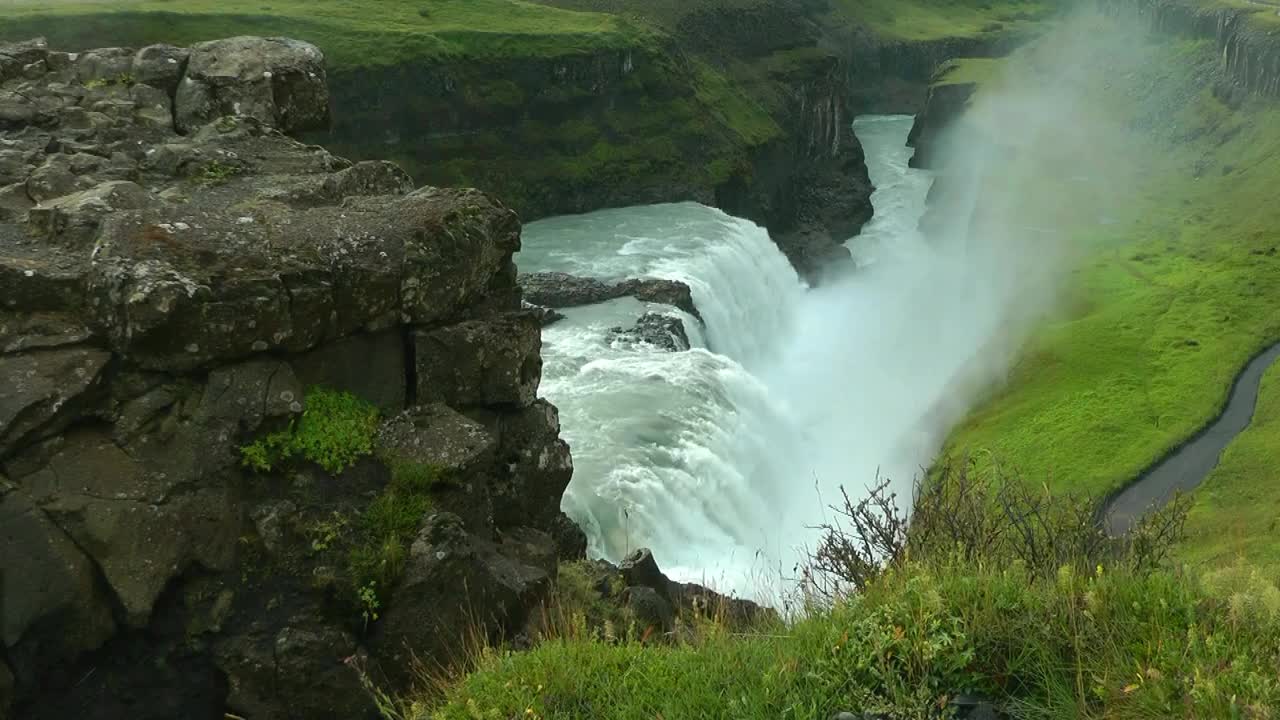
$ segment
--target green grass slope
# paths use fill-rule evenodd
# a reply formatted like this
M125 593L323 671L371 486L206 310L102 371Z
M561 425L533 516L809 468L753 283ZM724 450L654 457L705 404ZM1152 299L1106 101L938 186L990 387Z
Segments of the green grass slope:
M1052 0L832 0L837 16L869 29L881 38L891 40L912 41L991 36L1025 29L1043 19L1057 4Z
M1225 450L1219 465L1193 496L1195 501L1188 519L1188 537L1182 548L1182 557L1187 561L1208 566L1221 566L1241 561L1265 566L1280 567L1280 461L1280 376L1280 366L1273 366L1264 377L1253 423Z
M84 48L100 46L105 42L134 45L163 42L182 45L239 34L282 34L312 42L324 50L331 63L339 67L379 66L426 58L540 56L624 47L648 40L646 30L615 15L562 10L519 0L381 0L373 3L350 0L142 0L12 0L0 6L0 35L10 39L46 34L54 46Z
M1018 718L1265 718L1280 702L1280 683L1273 666L1280 653L1280 595L1275 578L1235 569L1197 578L1163 573L1142 577L1107 571L1034 580L1019 570L941 563L916 563L882 577L862 594L791 625L775 624L734 635L708 622L690 626L675 645L593 638L577 629L526 652L488 652L479 657L477 670L439 695L404 704L398 716L407 720L559 719L730 718L737 720L826 720L839 712L892 712L897 718L933 718L954 691L980 692L994 698Z
M1105 219L1073 217L1069 201L1059 227L1074 239L1079 260L1066 285L1059 312L1033 337L1003 390L980 406L951 436L946 450L980 458L997 457L1027 477L1045 478L1052 488L1101 495L1114 491L1193 434L1221 410L1234 377L1252 355L1280 337L1280 235L1280 207L1272 199L1280 181L1280 106L1256 98L1233 110L1216 99L1208 86L1217 62L1211 43L1164 40L1140 73L1117 73L1099 90L1104 105L1143 108L1145 99L1165 92L1169 97L1157 107L1129 117L1132 147L1144 159L1117 189L1116 216ZM1201 520L1226 528L1232 518L1205 508Z

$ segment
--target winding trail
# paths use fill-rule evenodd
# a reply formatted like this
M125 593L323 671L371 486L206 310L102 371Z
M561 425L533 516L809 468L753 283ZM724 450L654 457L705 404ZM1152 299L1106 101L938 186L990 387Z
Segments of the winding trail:
M1218 464L1221 454L1228 444L1250 424L1256 406L1262 377L1267 369L1280 358L1280 343L1276 343L1253 358L1235 380L1226 406L1221 414L1195 436L1138 477L1135 481L1105 502L1104 519L1108 532L1115 537L1126 533L1137 519L1151 507L1165 505L1177 491L1187 491L1199 486Z

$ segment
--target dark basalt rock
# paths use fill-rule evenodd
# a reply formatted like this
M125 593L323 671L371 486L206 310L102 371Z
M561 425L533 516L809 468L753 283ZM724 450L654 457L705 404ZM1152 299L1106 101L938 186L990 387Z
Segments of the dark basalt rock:
M647 313L638 319L632 328L614 327L609 332L617 339L629 342L648 344L672 352L687 351L691 346L683 322L680 318L654 313Z
M551 587L556 567L554 542L544 533L526 528L513 531L499 543L468 533L461 518L441 512L428 519L410 549L404 577L391 600L391 608L380 622L375 638L380 671L403 684L411 672L415 653L455 661L463 653L473 632L495 636L502 627L518 627ZM469 606L457 602L456 589L466 587Z
M586 278L560 272L542 272L521 274L519 282L524 292L525 300L533 304L553 308L562 308L593 304L631 295L641 301L671 305L701 319L693 301L689 287L682 282L660 279L630 279L619 282L608 282L593 278Z
M196 44L191 48L184 75L177 87L175 121L179 131L189 132L221 116L233 114L251 117L287 132L295 132L323 127L328 121L329 106L324 57L314 45L284 38L237 37Z
M731 625L748 625L756 622L763 617L772 616L774 611L747 600L723 595L701 585L671 581L660 569L650 550L642 548L632 553L615 569L605 563L603 567L606 572L612 570L619 573L628 587L643 587L652 589L658 596L670 602L678 614L697 613L722 619Z
M352 720L378 716L357 669L387 669L379 677L407 683L408 656L446 663L475 613L494 638L520 628L555 576L557 556L582 557L586 538L558 509L573 468L554 407L540 399L540 318L522 309L512 257L519 244L520 223L512 211L477 190L418 189L398 166L378 161L353 163L283 134L326 122L328 110L322 55L312 45L279 39L235 38L192 47L110 48L71 56L50 52L42 41L0 46L0 584L0 717L51 720L68 717L221 718ZM369 454L337 473L297 458L247 469L241 449L270 433L297 427L317 386L352 393L382 410ZM417 482L436 518L404 542L405 573L375 590L378 619L360 616L352 557L376 501L399 502L397 482Z
M933 85L929 91L924 110L916 116L907 141L907 145L916 149L910 161L910 167L940 169L936 146L941 136L966 110L977 87L975 83L948 83Z

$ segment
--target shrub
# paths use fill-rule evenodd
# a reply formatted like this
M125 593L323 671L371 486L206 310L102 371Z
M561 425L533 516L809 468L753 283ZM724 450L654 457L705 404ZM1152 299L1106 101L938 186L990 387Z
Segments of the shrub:
M1096 505L1092 498L1053 494L1016 478L1003 477L993 472L979 476L969 471L970 464L943 462L928 480L915 486L910 510L902 507L886 480L878 478L865 497L854 502L842 488L842 506L833 507L838 519L820 527L824 534L802 573L805 588L819 600L831 601L848 591L865 589L887 568L913 559L958 557L966 562L984 562L999 566L1017 562L1035 577L1054 576L1064 565L1084 573L1100 565L1123 566L1141 575L1158 569L1182 536L1189 505L1180 495L1171 504L1140 519L1125 538L1111 538L1098 519Z

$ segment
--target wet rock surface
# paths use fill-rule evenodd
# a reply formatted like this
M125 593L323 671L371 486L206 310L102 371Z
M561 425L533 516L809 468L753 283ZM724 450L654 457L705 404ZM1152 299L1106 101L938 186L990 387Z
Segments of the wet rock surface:
M916 150L910 161L910 167L938 169L942 159L937 157L936 146L940 137L966 110L978 86L974 83L944 83L930 86L924 110L917 115L907 141ZM942 71L948 69L944 64Z
M541 272L520 275L520 282L526 301L549 308L565 308L598 303L622 297L630 296L642 301L671 305L699 318L689 287L682 282L660 279L628 279L617 283L558 272Z
M60 54L41 40L0 46L0 641L0 717L52 718L373 718L378 715L359 673L408 683L406 656L444 663L470 625L461 614L420 622L445 608L472 608L494 638L521 625L555 577L557 556L581 557L586 539L558 508L573 467L553 406L537 398L541 366L538 312L524 311L512 259L521 231L515 213L479 191L421 188L390 162L349 162L286 134L326 125L329 111L323 56L312 45L284 39L234 38L183 48L164 45ZM377 408L376 427L355 462L328 469L300 458L247 468L243 448L266 437L286 437L307 420L319 387ZM382 551L380 582L357 586L357 553ZM408 539L401 548L370 542L380 521Z
M675 638L699 618L713 618L730 628L750 626L768 619L776 619L775 611L758 605L750 601L721 594L701 585L673 581L660 569L650 550L642 548L635 551L616 566L606 561L598 560L590 564L590 578L601 599L622 609L635 624L637 633L648 640L661 641Z
M689 350L691 345L682 320L676 317L654 313L647 313L638 319L635 325L630 328L617 327L611 328L610 333L618 341L651 345L672 352Z

